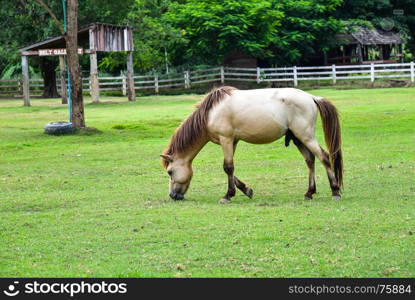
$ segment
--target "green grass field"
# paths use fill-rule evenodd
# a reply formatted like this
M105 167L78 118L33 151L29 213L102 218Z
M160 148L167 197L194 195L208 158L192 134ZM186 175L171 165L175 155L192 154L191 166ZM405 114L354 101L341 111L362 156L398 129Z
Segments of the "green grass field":
M225 194L227 178L222 169L222 152L219 146L208 144L194 161L194 177L185 201L174 202L168 198L168 176L160 166L159 157L177 126L192 110L200 95L139 97L137 103L128 103L125 98L105 98L103 103L86 105L87 126L98 128L102 133L54 137L43 134L42 127L50 121L67 120L67 108L59 104L59 100L32 100L33 107L23 107L20 100L0 100L0 276L125 277L415 277L415 88L395 88L393 89L339 90L322 89L309 92L330 98L341 112L343 131L343 146L345 165L345 190L341 202L333 202L323 166L317 162L317 193L313 201L302 200L307 187L307 169L301 155L293 145L285 149L282 140L268 145L239 144L236 154L235 174L254 189L254 197L251 201L239 192L230 204L221 205L217 202ZM324 145L320 124L317 131L320 142Z

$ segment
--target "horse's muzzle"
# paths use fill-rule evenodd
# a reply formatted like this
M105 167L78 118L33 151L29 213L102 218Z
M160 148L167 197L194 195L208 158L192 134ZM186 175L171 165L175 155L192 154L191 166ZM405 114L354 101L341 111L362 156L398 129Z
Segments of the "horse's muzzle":
M172 192L169 193L169 196L174 200L182 200L184 199L184 195L183 194L172 191Z

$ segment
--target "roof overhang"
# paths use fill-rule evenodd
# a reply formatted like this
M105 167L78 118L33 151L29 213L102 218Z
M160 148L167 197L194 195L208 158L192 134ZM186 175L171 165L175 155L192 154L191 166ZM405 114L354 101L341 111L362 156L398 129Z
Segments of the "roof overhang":
M103 51L131 51L132 47L132 34L129 32L132 32L132 27L123 25L115 25L99 23L94 23L82 28L78 32L78 42L79 46L90 50ZM126 44L128 47L118 47L115 49L111 49L107 50L103 48L101 49L92 49L91 45L90 36L90 32L101 31L120 32L123 30L129 31L128 38L130 44ZM21 53L22 52L36 51L40 49L45 49L66 48L66 43L64 34L56 37L49 38L43 41L32 44L19 49ZM94 37L98 38L104 35L99 33L94 35ZM118 40L114 43L117 44Z

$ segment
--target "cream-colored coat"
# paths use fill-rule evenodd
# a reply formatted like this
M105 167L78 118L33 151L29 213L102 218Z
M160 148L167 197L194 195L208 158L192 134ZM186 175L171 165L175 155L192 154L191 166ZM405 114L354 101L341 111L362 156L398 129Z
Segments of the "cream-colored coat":
M238 90L233 91L232 95L228 96L213 108L209 114L208 125L211 141L219 144L221 139L228 138L236 141L241 140L250 143L257 144L270 143L284 136L288 128L295 133L307 133L307 138L312 138L314 135L314 126L318 111L312 95L300 90L291 88L274 89Z

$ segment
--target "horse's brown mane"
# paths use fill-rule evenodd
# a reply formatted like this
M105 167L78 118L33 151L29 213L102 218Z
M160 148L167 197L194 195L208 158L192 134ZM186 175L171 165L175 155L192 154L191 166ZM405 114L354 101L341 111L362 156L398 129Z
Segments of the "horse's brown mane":
M210 91L205 97L197 106L195 111L182 123L173 136L168 146L163 154L168 155L172 155L176 153L182 153L189 147L195 144L199 138L205 136L207 133L207 124L208 114L211 109L224 98L225 95L231 95L232 91L236 89L236 88L229 86L224 86L222 87L216 88ZM162 159L162 164L166 169L169 163L164 159Z

